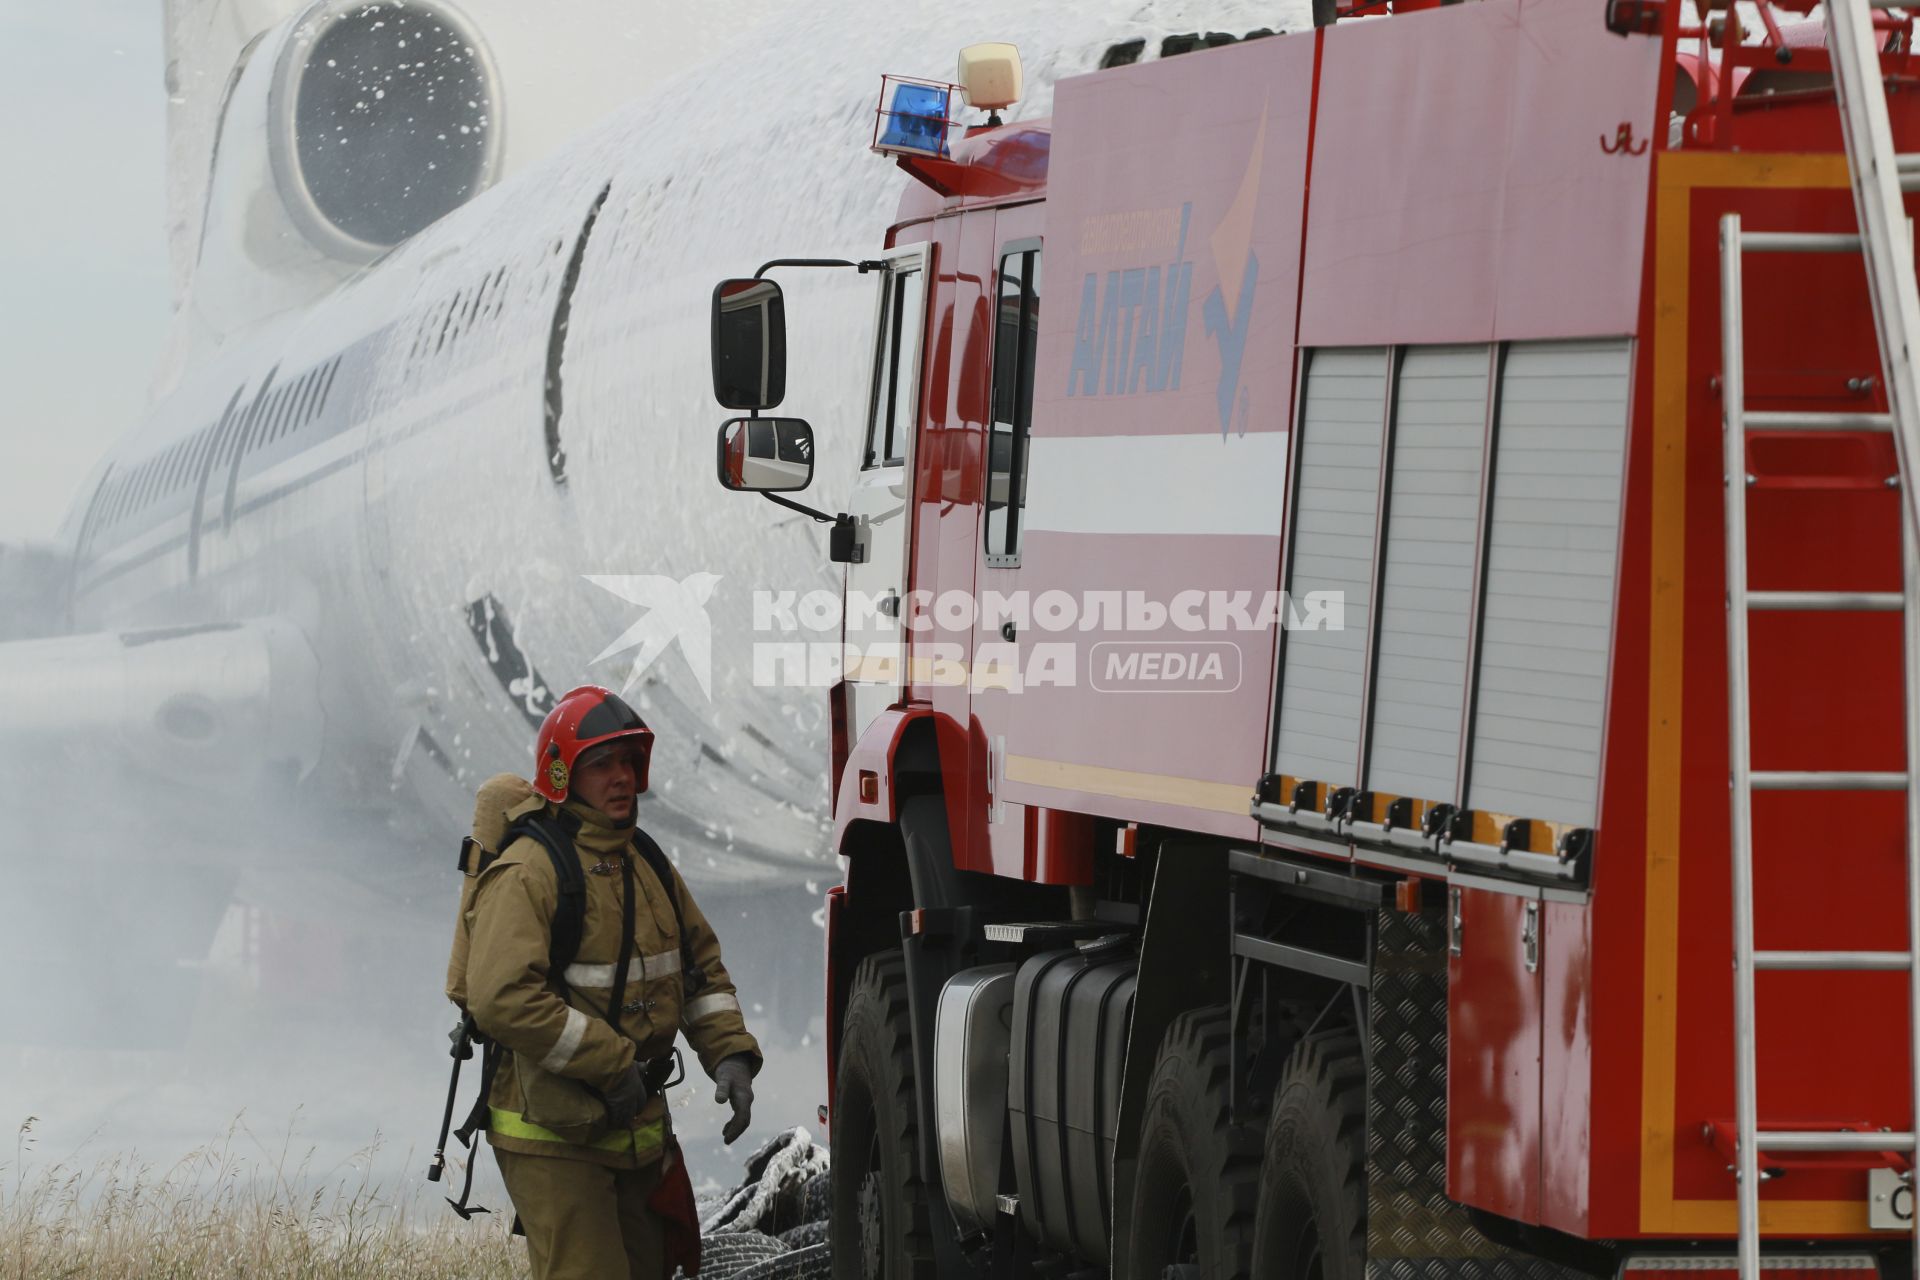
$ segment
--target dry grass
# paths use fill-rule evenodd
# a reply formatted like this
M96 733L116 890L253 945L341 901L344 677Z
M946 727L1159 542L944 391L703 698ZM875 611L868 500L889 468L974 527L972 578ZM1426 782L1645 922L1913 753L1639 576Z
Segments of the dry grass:
M304 1159L290 1165L286 1148L251 1158L235 1152L236 1144L259 1146L238 1120L221 1141L193 1152L171 1167L160 1171L130 1156L110 1158L82 1170L65 1161L40 1166L35 1160L32 1116L18 1128L12 1164L0 1164L0 1280L171 1278L198 1280L300 1277L461 1280L517 1280L528 1275L524 1245L506 1235L510 1216L497 1214L462 1223L422 1179L396 1193L369 1174L378 1141L336 1174L315 1177Z

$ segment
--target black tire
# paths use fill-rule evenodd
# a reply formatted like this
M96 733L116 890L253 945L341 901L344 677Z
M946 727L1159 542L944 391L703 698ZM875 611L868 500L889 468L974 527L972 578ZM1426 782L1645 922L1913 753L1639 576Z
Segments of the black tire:
M834 1280L921 1280L934 1274L926 1192L917 1171L918 1136L910 1019L904 960L893 950L864 960L851 985L841 1039L835 1097L831 1113L831 1236Z
M1159 1050L1149 1089L1131 1207L1125 1280L1161 1280L1169 1274L1200 1280L1245 1280L1255 1273L1250 1270L1255 1198L1259 1173L1257 1135L1230 1122L1229 1095L1232 1068L1228 1014L1222 1007L1185 1012L1171 1023Z
M1265 1142L1253 1252L1255 1274L1277 1280L1364 1280L1366 1239L1365 1140L1365 1079L1360 1042L1350 1031L1317 1032L1295 1047L1276 1091Z

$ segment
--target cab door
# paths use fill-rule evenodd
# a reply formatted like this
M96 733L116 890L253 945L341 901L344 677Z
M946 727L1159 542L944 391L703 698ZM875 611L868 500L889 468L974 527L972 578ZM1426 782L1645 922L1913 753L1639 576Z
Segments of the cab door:
M879 275L863 458L848 509L856 523L856 559L848 565L843 637L848 647L845 676L848 692L849 742L857 742L876 716L901 700L905 670L902 614L910 525L909 489L916 427L920 417L927 308L928 245L915 245L885 254L886 267Z
M1021 566L1021 538L1027 483L1027 445L1032 412L1041 286L1043 205L1036 204L1001 210L993 226L993 250L983 320L990 359L981 406L984 457L980 528L975 538L977 615L970 659L972 756L983 765L985 811L984 848L976 838L972 852L1001 875L1028 876L1032 837L1027 806L1004 800L1005 765L1014 698L1018 698L1024 657L1031 652L1029 609L994 609L995 602L1017 600L1026 592Z

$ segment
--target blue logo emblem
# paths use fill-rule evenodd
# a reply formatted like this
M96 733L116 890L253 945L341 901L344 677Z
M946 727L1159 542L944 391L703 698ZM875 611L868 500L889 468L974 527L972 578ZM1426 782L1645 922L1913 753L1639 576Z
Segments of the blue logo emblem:
M1192 204L1188 201L1180 210L1178 238L1171 262L1126 268L1084 275L1066 395L1071 396L1147 394L1179 390L1194 265L1186 255ZM1251 246L1266 122L1264 110L1241 186L1233 202L1209 238L1220 281L1201 304L1205 333L1218 344L1221 362L1215 401L1223 440L1231 430L1237 403L1243 435L1249 410L1241 395L1241 378L1259 275L1259 261Z
M1108 271L1103 290L1098 272L1085 274L1067 389L1068 396L1148 393L1179 389L1180 384L1193 265L1184 255L1192 204L1181 208L1178 238L1173 260L1167 264Z

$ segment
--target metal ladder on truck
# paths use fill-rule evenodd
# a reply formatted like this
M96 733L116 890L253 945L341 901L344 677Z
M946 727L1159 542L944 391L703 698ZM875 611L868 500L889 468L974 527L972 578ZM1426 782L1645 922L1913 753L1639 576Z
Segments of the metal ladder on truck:
M1757 1115L1755 977L1763 970L1907 971L1916 1127L1920 1127L1920 1016L1920 788L1914 778L1920 754L1920 518L1920 369L1920 292L1902 190L1920 189L1920 155L1895 156L1872 9L1896 7L1883 0L1827 0L1828 41L1859 229L1858 234L1743 232L1738 214L1724 215L1721 224L1723 399L1735 973L1735 1061L1738 1266L1741 1280L1760 1280L1760 1152L1899 1152L1915 1163L1915 1132L1760 1131ZM1748 623L1752 611L1904 611L1905 772L1755 771L1751 765ZM1769 431L1892 432L1898 458L1903 552L1901 592L1749 591L1747 584L1745 449L1748 432ZM1771 790L1843 792L1905 790L1908 949L1888 952L1756 950L1754 935L1752 795ZM1748 412L1745 406L1741 263L1746 253L1861 253L1866 268L1889 413Z

